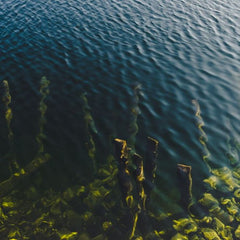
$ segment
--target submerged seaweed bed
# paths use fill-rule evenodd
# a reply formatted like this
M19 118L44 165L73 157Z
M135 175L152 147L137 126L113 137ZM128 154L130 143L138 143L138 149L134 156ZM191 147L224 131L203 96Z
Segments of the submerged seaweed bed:
M36 138L38 149L35 157L29 164L22 168L19 165L14 153L14 134L11 128L12 113L11 106L11 97L7 80L3 80L1 88L1 96L4 108L6 123L8 131L9 151L7 158L11 175L8 179L0 183L0 239L49 239L82 240L93 239L97 240L108 239L170 239L174 240L201 239L215 240L220 239L230 240L235 239L240 239L240 212L239 208L240 198L240 163L237 155L240 150L240 142L231 138L228 143L229 150L226 156L233 168L214 168L211 163L210 156L207 147L207 136L203 129L204 122L200 114L200 107L197 101L193 100L196 111L196 120L199 131L199 140L203 150L202 158L209 170L209 177L202 182L207 189L198 200L194 201L192 195L192 185L191 166L180 164L176 165L176 172L179 182L179 190L181 197L179 201L179 212L167 212L156 215L151 207L151 195L153 191L158 158L158 141L150 137L146 137L146 154L142 157L135 152L136 135L138 131L137 121L139 113L139 102L140 86L133 88L134 98L131 109L132 121L129 127L131 133L127 141L117 138L113 140L113 146L114 151L110 150L105 164L98 168L95 160L96 150L94 136L97 132L91 113L85 93L81 95L87 139L86 145L94 174L94 180L87 184L78 184L70 186L63 191L58 191L51 189L41 191L36 188L36 182L40 181L37 173L46 162L51 161L51 155L46 152L44 145L44 127L46 123L45 114L47 110L46 99L49 94L49 81L43 76L40 85L41 100L39 106L40 115L39 126L39 132Z

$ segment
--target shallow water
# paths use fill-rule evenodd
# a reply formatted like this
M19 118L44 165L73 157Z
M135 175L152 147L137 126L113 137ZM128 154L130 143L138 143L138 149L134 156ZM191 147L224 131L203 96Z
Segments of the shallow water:
M131 110L135 105L133 86L142 86L138 105L140 114L137 119L139 130L136 137L136 151L143 155L145 149L146 137L150 136L159 140L159 155L154 199L153 204L155 211L169 211L179 195L176 185L176 163L192 165L193 189L194 197L199 197L204 189L199 182L208 175L208 170L202 159L203 150L199 140L199 130L196 125L195 108L191 101L196 98L200 105L202 118L205 124L204 130L208 138L207 144L212 160L217 167L230 166L225 156L228 138L240 140L239 118L240 40L240 4L236 0L212 1L183 0L165 1L142 0L122 2L118 0L108 1L92 0L84 1L65 0L51 1L8 0L0 2L0 78L8 80L10 87L13 114L12 127L15 138L15 149L20 166L24 166L33 158L37 150L35 139L38 129L39 114L38 109L40 98L39 89L41 76L46 76L50 82L50 93L46 101L48 108L46 117L47 121L45 128L47 150L53 157L40 172L46 181L43 187L64 188L70 184L90 181L93 177L91 163L85 146L86 134L80 94L85 93L98 133L94 135L97 151L97 166L104 164L108 155L112 150L111 139L115 137L128 139L130 135L129 126L132 120ZM6 127L3 116L1 116L0 152L3 157L8 151ZM1 180L8 178L9 174L4 158L1 162Z

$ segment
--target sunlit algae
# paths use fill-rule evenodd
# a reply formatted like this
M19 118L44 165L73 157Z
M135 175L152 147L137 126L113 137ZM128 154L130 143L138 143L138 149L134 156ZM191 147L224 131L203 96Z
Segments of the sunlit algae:
M42 239L83 240L132 239L139 240L144 239L189 240L205 239L212 240L223 239L227 240L240 239L240 213L239 209L240 195L240 164L238 155L240 150L240 143L235 139L229 139L226 156L232 166L232 170L226 167L217 168L212 165L210 152L207 147L207 135L203 129L204 125L198 100L193 100L197 125L199 132L199 141L203 150L202 158L209 171L209 177L203 181L206 187L206 191L198 201L193 200L191 167L182 163L178 163L176 170L180 195L179 204L182 210L181 212L167 212L157 216L151 209L151 194L154 189L158 159L158 141L150 136L146 140L146 152L144 156L140 156L135 149L138 126L137 120L140 113L139 103L141 95L141 89L139 85L133 87L133 97L130 109L131 121L129 125L129 136L127 141L117 138L113 141L114 157L110 151L105 165L97 166L96 159L96 146L94 138L98 133L95 123L90 111L86 93L80 94L87 138L86 144L89 157L92 161L92 167L95 179L86 185L77 183L61 192L50 189L40 195L35 187L30 183L23 189L19 190L18 186L22 181L26 181L33 173L45 167L44 163L50 160L50 154L46 152L45 141L47 137L43 131L46 124L47 98L49 94L49 82L45 76L40 80L39 131L36 138L38 150L34 159L24 167L19 166L14 151L14 134L10 124L13 116L11 106L11 97L8 83L5 79L2 83L1 94L8 133L9 149L8 159L11 172L11 176L0 184L0 239ZM24 194L25 198L18 198L19 194Z

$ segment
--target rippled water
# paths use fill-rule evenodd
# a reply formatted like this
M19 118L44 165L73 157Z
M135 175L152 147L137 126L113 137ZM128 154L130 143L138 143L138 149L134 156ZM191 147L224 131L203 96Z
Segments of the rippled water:
M140 114L138 118L137 151L143 154L147 136L152 136L160 141L155 202L156 209L168 209L176 200L176 163L192 165L193 191L197 197L201 192L201 186L195 187L207 174L207 169L202 159L202 147L199 141L199 131L196 125L195 109L191 100L197 99L201 108L201 115L205 124L204 129L208 137L208 147L213 162L218 166L228 165L225 155L228 137L240 139L239 117L240 45L240 4L237 0L209 1L186 0L160 1L150 0L144 1L94 0L82 1L66 0L50 1L9 0L0 2L0 79L8 79L12 98L13 119L12 126L15 136L17 156L20 164L24 165L31 160L36 151L35 136L38 131L38 107L40 96L38 91L41 77L46 76L50 81L50 94L47 100L48 108L46 130L47 137L46 145L53 158L42 171L49 180L48 184L54 186L62 179L62 186L68 182L85 181L91 178L91 165L85 146L84 125L80 94L85 92L99 134L95 136L98 166L106 162L106 158L111 149L110 139L116 137L125 139L129 138L130 110L134 98L133 87L140 84L142 93L139 102ZM6 132L1 115L1 155L5 154L7 150ZM2 170L2 180L8 176L7 171ZM2 159L1 166L6 163Z

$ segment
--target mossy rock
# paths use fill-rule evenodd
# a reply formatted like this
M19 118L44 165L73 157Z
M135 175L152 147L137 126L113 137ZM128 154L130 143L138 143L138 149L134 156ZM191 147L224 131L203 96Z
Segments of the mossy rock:
M204 236L207 240L221 240L221 239L218 235L213 229L208 228L205 228L201 229L201 230Z
M187 240L190 239L186 236L179 233L178 233L172 237L171 240Z

